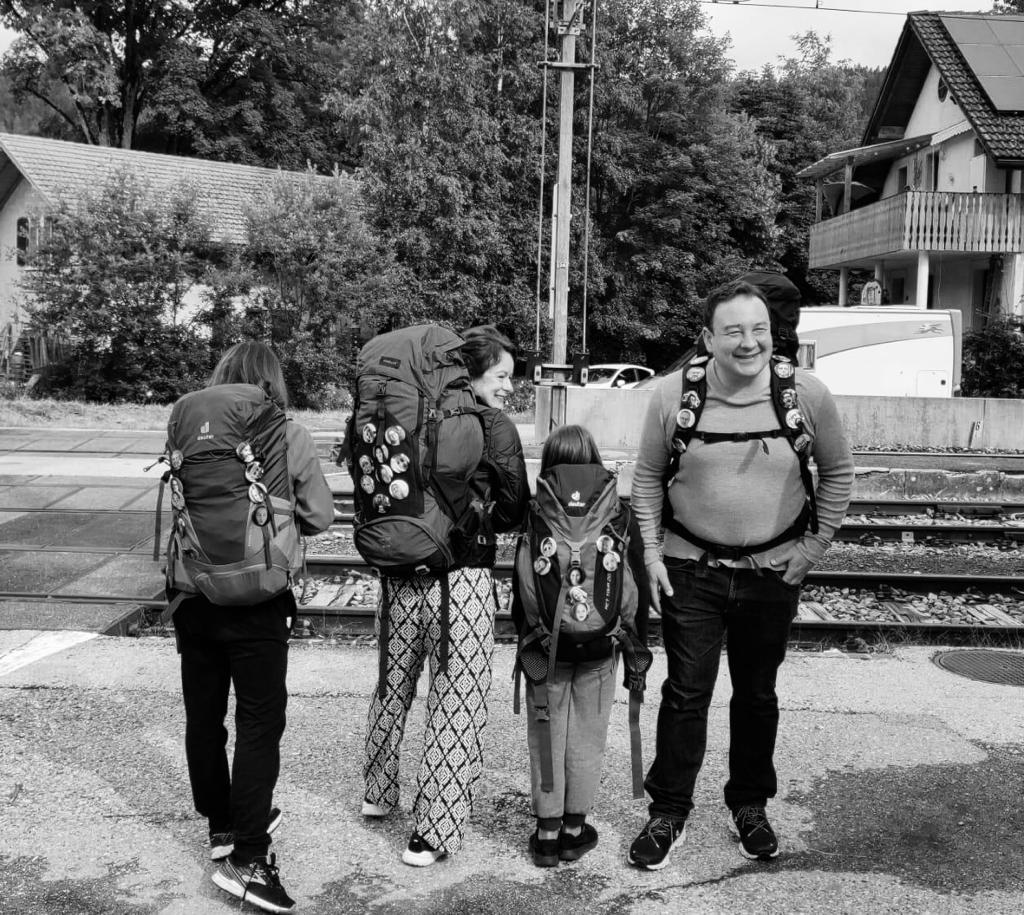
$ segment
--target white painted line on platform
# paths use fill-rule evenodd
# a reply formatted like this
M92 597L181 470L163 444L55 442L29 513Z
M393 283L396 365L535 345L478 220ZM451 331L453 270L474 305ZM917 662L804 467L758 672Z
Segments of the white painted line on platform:
M97 633L73 631L42 632L21 646L16 648L0 659L0 676L3 676L46 657L98 637Z
M145 455L129 458L110 457L106 458L65 455L57 456L14 452L0 457L0 474L11 475L55 476L138 477L141 481L148 478L142 469L157 458L148 459ZM160 480L155 468L150 477L155 484Z

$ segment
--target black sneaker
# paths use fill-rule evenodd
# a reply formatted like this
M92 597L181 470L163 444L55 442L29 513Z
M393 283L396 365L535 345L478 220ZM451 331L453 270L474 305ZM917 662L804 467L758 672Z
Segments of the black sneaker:
M779 852L777 837L768 820L763 806L747 805L732 811L729 820L730 831L739 839L741 855L752 860L769 860L777 856Z
M280 881L275 855L271 854L267 857L256 858L248 865L236 865L230 857L224 860L211 877L215 885L243 901L270 912L279 913L291 912L296 902L287 895Z
M234 832L223 832L219 833L211 832L209 838L211 851L210 856L212 861L220 861L228 857L234 849ZM272 834L282 822L282 811L274 806L271 810L267 830L267 834Z
M595 828L588 823L584 823L579 835L573 835L563 830L559 833L558 844L558 855L561 861L576 861L586 853L596 847L598 843L598 834Z
M423 839L415 830L411 836L407 848L402 855L403 862L412 866L421 867L429 866L447 856L445 852L436 849Z
M667 865L670 853L675 844L685 839L685 820L662 817L652 817L632 844L627 859L630 864L652 870L659 870Z
M549 839L539 839L539 832L535 831L529 838L529 846L533 859L534 864L538 867L554 867L558 865L559 859L559 853L560 837Z

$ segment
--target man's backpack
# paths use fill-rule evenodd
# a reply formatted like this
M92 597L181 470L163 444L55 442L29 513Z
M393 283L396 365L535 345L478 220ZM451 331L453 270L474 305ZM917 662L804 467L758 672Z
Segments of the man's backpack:
M770 362L770 396L779 426L775 429L733 433L704 432L697 429L707 398L707 355L695 355L683 366L680 404L671 440L671 453L662 479L666 495L663 501L663 526L720 559L738 559L743 556L773 548L800 535L809 527L814 534L818 531L817 507L812 475L809 466L809 458L813 441L799 407L796 385L796 370L790 359L784 356L772 355ZM805 492L805 506L793 524L779 535L766 543L736 547L712 543L690 532L674 517L667 490L675 481L681 459L694 437L708 444L726 441L762 440L773 438L784 438L796 455Z
M448 572L464 562L467 544L480 533L484 505L472 487L472 479L485 449L483 431L469 377L460 353L464 340L452 331L434 325L421 325L381 334L364 345L358 356L353 410L347 426L348 460L355 493L354 543L367 563L389 577L437 573L442 591L442 623L441 668L447 669ZM382 588L381 645L387 644L388 588Z
M631 511L618 497L616 476L600 465L557 465L538 478L536 498L532 500L517 550L515 564L522 618L516 676L515 711L519 704L518 675L522 671L534 685L536 721L547 724L547 686L554 674L560 641L570 639L586 656L588 646L610 648L613 639L626 654L626 666L630 676L630 725L633 753L634 796L643 795L640 753L639 712L650 653L631 636L638 610L638 589L628 557ZM551 790L553 778L550 737L541 740L542 790Z
M294 498L287 460L286 415L263 388L246 384L223 384L186 394L175 403L168 424L165 458L169 465L161 483L158 518L166 485L170 488L173 523L167 547L166 576L171 615L182 600L200 593L214 604L232 606L252 605L270 599L290 587L292 574L302 563L301 542L294 518Z

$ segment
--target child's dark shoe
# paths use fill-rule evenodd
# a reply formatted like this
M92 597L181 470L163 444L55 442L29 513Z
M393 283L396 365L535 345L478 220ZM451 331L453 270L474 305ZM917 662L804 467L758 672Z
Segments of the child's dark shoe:
M561 835L557 838L547 839L539 839L539 833L535 831L529 838L529 847L533 857L534 864L539 867L554 867L558 865L559 859Z
M563 861L575 861L587 852L595 848L598 843L598 834L595 828L588 823L584 823L579 835L572 835L563 829L560 833L558 839L558 857Z

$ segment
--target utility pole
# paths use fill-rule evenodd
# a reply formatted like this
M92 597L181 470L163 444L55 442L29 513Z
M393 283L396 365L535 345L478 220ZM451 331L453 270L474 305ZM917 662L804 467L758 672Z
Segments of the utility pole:
M561 42L559 63L552 65L560 71L559 132L554 258L551 268L553 276L554 304L552 362L558 364L567 363L568 286L569 274L573 147L574 85L575 70L587 67L576 63L576 39L581 30L582 12L585 0L561 0L561 14L556 23Z

